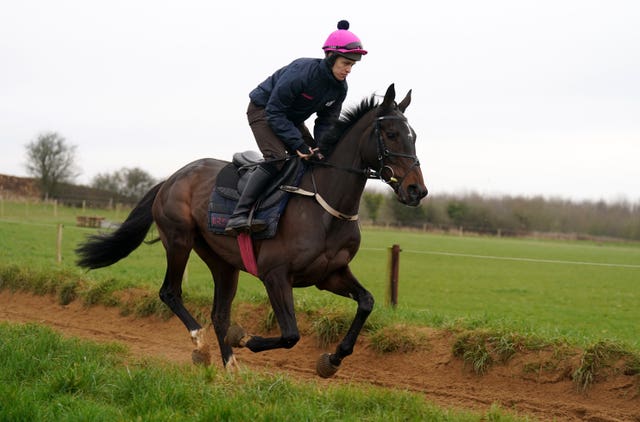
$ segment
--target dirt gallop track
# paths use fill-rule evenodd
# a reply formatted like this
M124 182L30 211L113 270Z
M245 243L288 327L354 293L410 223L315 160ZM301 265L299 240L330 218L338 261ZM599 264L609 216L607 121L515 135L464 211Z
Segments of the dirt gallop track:
M444 331L428 330L428 351L379 355L368 347L366 338L361 339L353 356L346 359L336 377L330 380L321 380L315 374L315 360L322 351L317 346L313 336L306 335L293 349L266 352L255 354L243 349L236 351L240 365L259 371L284 372L298 379L310 379L329 384L341 382L364 383L416 392L424 395L425 399L442 407L481 411L485 411L495 403L508 410L542 420L601 421L640 421L640 396L637 376L616 375L598 383L586 393L578 392L570 377L572 370L570 365L547 371L528 371L523 369L544 361L544 351L517 355L507 364L494 365L484 376L476 375L458 359L452 356L453 335ZM126 344L135 356L153 356L176 362L190 363L192 346L187 332L176 318L163 321L156 318L121 317L117 309L97 306L88 308L77 302L65 306L59 305L53 297L0 291L0 320L20 323L31 322L45 324L66 335L79 337L99 342L118 342ZM251 325L247 313L238 311L235 317L251 330ZM215 365L220 365L216 345L212 344ZM211 329L208 342L213 342Z

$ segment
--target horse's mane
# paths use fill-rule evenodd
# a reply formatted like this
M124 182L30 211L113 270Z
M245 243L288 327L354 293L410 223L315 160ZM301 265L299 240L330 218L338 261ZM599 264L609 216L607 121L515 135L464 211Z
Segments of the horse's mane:
M367 113L379 105L374 93L371 96L362 100L360 104L343 111L341 116L333 122L331 127L319 142L320 149L323 154L328 157L331 153L342 136L361 118Z

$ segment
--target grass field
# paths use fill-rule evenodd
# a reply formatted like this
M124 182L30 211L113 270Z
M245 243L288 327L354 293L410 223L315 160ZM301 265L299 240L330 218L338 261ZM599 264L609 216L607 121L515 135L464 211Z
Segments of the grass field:
M299 421L303 420L326 421L398 421L402 420L463 421L518 421L495 406L484 414L440 409L426 402L421 395L381 388L343 385L321 385L317 383L298 383L282 375L257 374L249 372L232 375L217 371L214 367L179 366L152 360L132 361L119 346L101 345L64 338L48 328L35 325L11 325L0 323L0 421L120 421L129 420L162 421L174 420L185 421Z
M599 243L584 241L560 241L483 237L463 237L365 228L360 252L352 264L353 272L374 295L378 304L371 318L398 318L411 323L439 326L455 323L470 327L487 327L531 333L550 338L563 338L580 346L604 339L620 341L636 349L640 348L637 329L640 311L637 305L640 298L640 243ZM0 215L0 265L18 265L41 271L59 268L97 283L109 281L116 287L137 286L157 292L164 276L164 252L160 244L143 245L127 258L111 267L85 273L75 267L73 250L83 238L97 230L75 227L75 218L82 210L47 205L3 202ZM205 303L211 299L212 283L207 269L194 254L189 264L184 289L189 297ZM400 265L399 306L395 312L384 306L387 289L388 250L394 243L401 246ZM297 303L354 310L356 305L349 300L310 288L295 291ZM261 283L252 276L242 273L237 301L260 301L267 297ZM57 224L64 224L62 240L62 263L56 263ZM123 220L125 211L100 212L100 216L113 221Z
M357 258L355 267L363 272L374 262L383 260L387 253L383 246L393 242L402 246L400 274L400 302L409 309L425 312L429 318L454 319L458 318L514 328L550 336L567 336L580 343L582 339L615 338L639 346L637 328L639 313L637 307L640 296L640 248L636 245L597 244L584 242L539 241L524 239L438 236L424 234L376 232L366 231L362 254L368 258ZM371 259L377 253L378 259Z
M437 327L482 328L538 336L550 341L560 340L586 347L608 338L639 351L637 332L640 267L640 243L604 243L456 236L365 228L360 252L352 264L353 271L378 300L371 321L397 321ZM231 377L210 367L179 366L157 361L135 361L118 346L101 346L62 337L44 326L0 324L0 420L249 420L378 420L501 421L518 420L496 405L484 414L442 410L425 402L420 395L386 389L339 385L329 387L315 383L298 383L283 376L247 372ZM164 275L164 251L160 244L143 245L126 259L110 267L86 273L75 266L74 248L95 229L75 227L75 215L99 215L115 222L124 219L125 211L93 212L39 204L0 202L0 289L6 287L11 274L11 289L22 281L20 270L45 289L51 278L67 283L79 280L98 289L144 288L156 293ZM188 300L210 304L213 286L205 265L194 256L189 264L184 289ZM354 313L354 302L311 288L295 291L296 306ZM389 249L394 243L401 246L399 307L395 310L385 305ZM236 302L266 300L266 295L259 281L243 272ZM62 225L61 262L57 262L58 225Z

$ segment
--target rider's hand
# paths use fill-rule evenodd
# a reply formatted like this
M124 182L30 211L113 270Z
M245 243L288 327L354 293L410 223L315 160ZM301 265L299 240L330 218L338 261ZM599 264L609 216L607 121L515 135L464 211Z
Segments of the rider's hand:
M309 152L301 152L300 150L296 150L297 155L303 159L307 160L312 157L317 149L311 149L307 147L307 151Z

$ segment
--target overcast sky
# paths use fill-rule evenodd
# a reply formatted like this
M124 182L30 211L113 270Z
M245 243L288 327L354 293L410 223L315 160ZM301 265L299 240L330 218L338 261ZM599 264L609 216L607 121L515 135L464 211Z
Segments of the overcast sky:
M158 178L166 177L185 164L201 157L229 159L235 151L257 149L245 117L249 91L276 69L299 57L321 57L323 43L339 19L347 19L369 52L347 78L350 88L345 108L374 93L383 94L392 82L400 98L413 89L412 103L405 113L418 135L417 148L426 182L432 195L472 192L489 195L541 195L551 198L640 202L640 1L623 0L344 1L157 1L64 1L0 0L0 173L25 177L25 145L43 131L56 131L77 147L77 160L83 174L76 181L88 184L97 173L110 173L124 167L140 167Z

